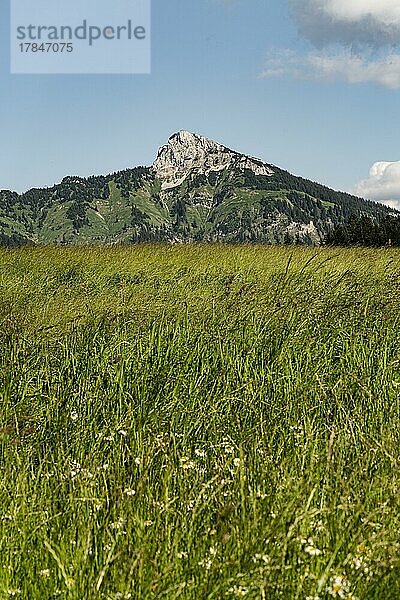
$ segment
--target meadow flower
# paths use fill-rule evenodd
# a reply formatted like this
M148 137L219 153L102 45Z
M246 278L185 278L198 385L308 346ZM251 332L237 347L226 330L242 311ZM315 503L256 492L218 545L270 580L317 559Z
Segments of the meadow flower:
M180 458L180 464L182 469L187 470L194 469L196 466L195 462L189 459L189 457L184 456Z
M124 491L124 493L128 496L133 496L137 493L136 492L134 489L130 488L126 488Z
M128 433L126 430L120 429L119 431L118 429L118 434L122 436L122 437L126 437Z
M198 562L198 565L205 568L206 570L210 570L210 569L212 565L212 560L210 559L205 559Z
M233 464L235 467L239 467L240 466L242 462L240 458L239 457L235 457L233 460Z
M160 448L165 447L168 443L168 434L166 433L160 432L162 433L157 434L155 440L157 444Z
M79 416L79 413L75 410L70 413L70 418L73 422L74 421L78 420Z
M325 530L325 527L321 519L317 521L311 521L310 526L314 532L319 533Z
M193 500L190 500L187 504L187 508L188 510L192 510L194 508L195 504L195 500L191 499Z
M312 545L307 545L304 549L304 551L308 554L312 556L317 556L322 554L322 551L316 547Z
M228 592L228 593L232 594L236 597L243 597L248 594L248 589L242 586L236 586L235 584L235 586L229 589Z
M16 589L12 589L8 588L6 592L9 596L15 596L21 593L21 590L17 588Z
M46 568L39 571L39 575L43 578L49 578L50 576L50 569Z
M327 592L332 596L344 599L348 598L348 594L350 589L350 582L344 577L340 575L334 575L330 580L330 584L327 588Z
M195 455L201 458L205 457L205 453L204 450L196 449L195 450Z
M235 450L232 444L229 440L225 438L222 443L222 446L226 454L233 454Z
M256 495L257 499L259 499L263 500L267 498L268 496L269 495L265 493L260 491L261 490L257 490Z
M81 465L79 462L72 460L70 462L70 474L72 478L76 477L81 471Z
M317 556L322 554L322 551L316 547L312 538L311 537L306 540L305 539L301 539L301 544L305 546L304 551L308 554L312 556Z
M270 557L266 554L260 555L262 554L255 554L253 557L253 562L255 563L259 561L262 562L264 562L264 564L268 564L270 561Z
M119 517L117 521L111 523L110 525L111 529L115 530L119 530L123 527L124 523L124 519L120 517Z

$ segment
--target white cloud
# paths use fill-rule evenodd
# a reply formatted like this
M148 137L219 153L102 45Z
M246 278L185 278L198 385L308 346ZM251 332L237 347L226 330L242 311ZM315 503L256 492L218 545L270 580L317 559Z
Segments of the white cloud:
M332 17L339 20L348 20L354 22L359 21L366 18L370 18L386 25L400 25L400 6L398 0L312 0L316 8L321 8Z
M299 30L318 50L300 55L283 50L268 58L262 77L289 75L297 78L323 80L339 80L351 83L371 82L393 89L400 89L400 54L395 47L400 43L400 0L292 0Z
M396 0L291 0L297 25L300 33L318 47L322 47L335 43L340 43L355 47L360 44L365 44L375 48L398 45L400 41L400 3Z
M356 195L383 203L398 209L400 208L400 161L380 161L373 164L370 170L368 178L357 183L352 191Z
M400 89L400 0L291 0L294 16L300 34L314 46L314 50L304 54L297 54L282 50L269 58L262 74L265 77L289 75L298 78L328 80L340 80L350 83L372 82L389 88Z
M314 51L304 55L298 55L291 51L283 50L274 52L267 61L261 76L265 78L288 75L298 78L331 81L339 80L351 83L373 82L394 89L400 88L400 54L391 54L372 60L353 53L349 50Z

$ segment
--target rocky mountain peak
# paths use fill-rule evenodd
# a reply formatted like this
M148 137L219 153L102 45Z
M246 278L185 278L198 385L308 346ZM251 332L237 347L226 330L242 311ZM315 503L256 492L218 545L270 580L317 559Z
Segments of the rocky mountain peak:
M172 135L164 146L160 148L157 158L152 167L157 177L162 180L162 189L168 189L179 185L190 175L203 174L207 175L212 171L221 171L228 168L245 169L251 169L256 175L270 175L274 172L269 166L258 160L233 151L226 147L201 135L182 130Z

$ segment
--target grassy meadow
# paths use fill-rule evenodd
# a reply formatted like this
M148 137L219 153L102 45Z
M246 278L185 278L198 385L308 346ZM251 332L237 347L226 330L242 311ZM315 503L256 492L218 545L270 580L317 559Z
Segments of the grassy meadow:
M284 599L293 600L394 600L400 597L400 250L236 246L141 246L106 248L38 248L0 250L0 599L41 600L162 600Z

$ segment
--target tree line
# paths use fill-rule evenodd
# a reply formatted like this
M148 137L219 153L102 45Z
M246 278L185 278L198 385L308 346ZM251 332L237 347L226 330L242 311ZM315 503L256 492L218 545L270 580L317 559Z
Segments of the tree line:
M400 215L393 214L384 216L380 220L375 221L370 217L365 215L358 218L352 214L347 224L338 225L327 234L325 241L327 245L350 246L369 246L373 247L394 246L400 246Z

